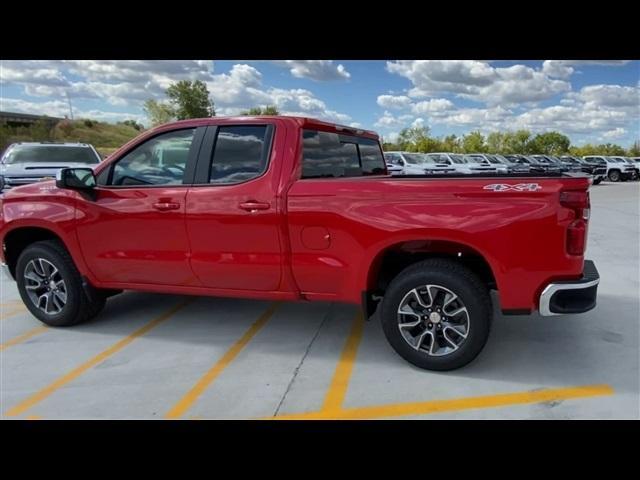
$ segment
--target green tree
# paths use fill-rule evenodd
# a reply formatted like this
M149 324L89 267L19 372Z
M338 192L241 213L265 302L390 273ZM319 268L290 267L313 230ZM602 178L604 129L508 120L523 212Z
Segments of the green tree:
M529 153L528 146L532 134L526 130L516 130L518 131L504 133L504 137L502 145L502 151L496 153L511 154L524 154Z
M263 107L254 107L248 110L241 113L241 115L248 116L272 115L280 115L279 111L275 105L270 105Z
M150 120L152 126L155 126L170 122L175 119L175 113L173 108L165 103L160 103L153 99L149 99L144 104L143 109Z
M531 143L531 147L536 151L534 153L553 155L560 155L565 154L569 151L570 145L570 140L567 136L555 131L551 131L535 135Z
M414 152L420 151L419 148L420 145L426 145L430 130L428 127L410 127L402 130L399 132L397 143L401 150L413 151Z
M629 148L628 153L629 156L636 157L640 156L640 140L636 140L633 145Z
M447 136L441 141L441 150L445 152L449 152L456 153L461 152L462 149L460 139L454 134Z
M214 104L210 98L208 89L205 83L199 80L194 81L182 80L173 84L166 89L166 94L178 120L197 118L210 117L215 116Z
M462 143L463 149L465 153L484 153L488 150L485 144L485 139L480 131L473 131L463 136Z
M505 151L506 143L506 134L501 132L491 132L487 137L486 141L488 153L495 153L493 154L502 153Z
M134 120L126 120L118 123L122 123L121 124L130 126L139 131L143 129L143 125L142 125L138 123Z

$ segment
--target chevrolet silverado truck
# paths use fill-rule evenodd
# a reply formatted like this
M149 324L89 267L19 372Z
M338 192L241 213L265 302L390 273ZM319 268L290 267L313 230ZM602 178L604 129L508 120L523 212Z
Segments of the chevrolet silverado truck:
M209 118L175 122L144 132L94 168L61 169L55 180L13 188L0 199L0 237L4 269L16 282L22 299L30 312L48 326L68 326L89 320L104 308L107 298L124 290L261 299L338 302L361 305L366 319L377 313L390 345L407 361L424 369L451 370L467 364L479 354L488 339L494 305L504 314L524 315L537 311L542 315L575 314L595 308L599 276L593 262L584 259L590 211L590 179L582 174L535 174L407 175L393 178L388 174L378 136L372 132L305 118L280 116L274 117Z

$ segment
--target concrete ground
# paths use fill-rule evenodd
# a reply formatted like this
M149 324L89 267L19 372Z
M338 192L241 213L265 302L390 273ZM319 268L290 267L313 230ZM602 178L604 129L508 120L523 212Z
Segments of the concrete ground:
M173 418L196 419L231 418L400 418L601 419L640 418L639 377L639 261L640 183L616 184L606 183L592 187L592 216L587 257L595 261L601 275L597 308L585 314L560 317L503 317L497 311L490 339L480 357L467 367L447 374L422 371L405 362L388 346L376 317L364 324L355 307L324 303L283 303L274 308L270 302L126 293L110 299L105 310L94 321L72 328L46 328L24 309L13 281L1 280L1 418L44 419L74 419Z

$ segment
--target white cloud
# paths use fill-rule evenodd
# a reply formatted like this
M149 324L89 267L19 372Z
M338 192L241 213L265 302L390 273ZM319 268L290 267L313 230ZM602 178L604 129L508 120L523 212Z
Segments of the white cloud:
M135 61L131 60L101 61L48 61L3 61L0 77L2 84L22 86L27 96L64 101L67 95L73 100L103 101L111 105L130 108L141 115L143 102L149 98L163 99L166 88L173 82L184 79L205 81L219 114L233 115L255 106L276 105L282 113L309 116L343 123L352 120L349 115L331 109L310 91L302 89L284 89L264 86L261 72L254 67L246 64L235 64L228 73L215 74L213 61L193 60L181 60ZM291 68L298 74L328 79L328 71L333 70L335 75L345 78L351 76L342 65L334 65L331 61L291 62ZM39 113L45 102L30 102L33 109L28 113Z
M288 67L293 76L299 78L305 78L317 81L348 80L351 75L342 64L335 64L330 60L285 60L283 61L276 61L277 64Z
M66 101L56 100L41 102L33 102L21 99L3 97L0 102L0 109L21 113L34 113L62 118L69 115L69 105ZM86 118L109 122L114 122L132 119L142 123L145 121L145 116L141 114L136 114L119 112L105 111L95 109L85 110L73 108L73 114L75 119Z
M494 105L507 105L544 100L570 90L571 86L569 82L549 77L546 73L524 65L515 65L508 67L493 67L488 62L472 61L436 61L424 60L422 61L405 61L387 62L387 71L407 77L413 84L413 88L409 90L409 96L415 98L432 97L440 93L453 93L461 97Z
M636 112L640 110L640 88L628 86L610 85L601 84L599 85L592 85L584 87L578 92L569 94L568 98L588 104L595 107L629 108L635 110Z
M574 69L570 65L563 61L551 60L547 60L543 62L542 71L546 74L551 77L555 77L565 79L570 77L574 73Z
M408 97L403 95L399 96L384 94L386 95L379 95L377 98L377 104L385 108L396 109L401 109L409 107L413 101Z
M383 115L377 119L373 126L386 129L393 128L401 128L406 126L406 122L402 119L393 115L390 111L384 111Z
M435 114L443 112L450 110L454 108L454 104L450 101L446 99L438 98L434 98L436 99L427 100L416 103L412 105L412 109L413 113L418 114Z
M612 130L607 131L603 133L602 137L608 139L617 139L624 136L627 132L624 128L619 127Z

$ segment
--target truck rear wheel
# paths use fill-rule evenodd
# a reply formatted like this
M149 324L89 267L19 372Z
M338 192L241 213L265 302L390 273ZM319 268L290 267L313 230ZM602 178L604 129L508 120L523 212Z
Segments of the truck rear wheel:
M19 292L25 305L34 316L44 323L50 326L68 326L77 324L92 318L102 310L106 302L106 296L101 294L96 295L94 301L90 301L82 286L82 278L65 247L58 241L49 240L34 243L26 248L19 256L16 267L16 279Z
M457 262L445 259L430 259L415 264L405 269L391 282L384 296L381 312L382 325L386 338L399 355L412 364L423 369L444 371L462 367L476 358L486 343L490 330L492 310L488 289L475 274Z
M598 179L594 179L593 184L596 185L600 184L602 182L602 178L596 178Z

